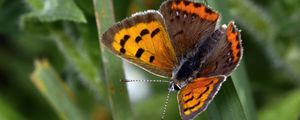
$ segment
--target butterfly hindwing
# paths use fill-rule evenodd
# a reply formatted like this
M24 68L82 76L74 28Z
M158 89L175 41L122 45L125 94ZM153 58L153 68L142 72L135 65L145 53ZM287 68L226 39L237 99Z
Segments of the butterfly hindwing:
M131 17L117 23L104 33L102 37L102 43L111 50L118 55L147 70L148 71L161 76L165 76L170 77L173 68L177 62L176 55L167 32L166 33L165 24L162 15L156 11L146 11L148 12L139 13L135 14Z
M206 38L212 34L215 29L216 24L219 17L219 14L208 7L201 3L196 3L191 1L185 0L168 0L162 4L160 8L160 12L161 12L165 19L166 25L168 31L178 58L180 58L190 52L195 48L196 44L201 44L201 41L205 40Z
M195 117L207 108L208 105L220 88L222 83L226 80L226 76L214 76L212 77L203 77L197 78L193 80L180 90L178 94L178 98L180 114L182 118L182 119L187 120L191 119Z
M202 68L200 71L198 76L205 76L224 75L228 75L236 68L240 61L242 57L243 51L241 40L240 32L236 27L232 21L227 25L229 26L223 26L216 30L211 37L206 40L214 41L218 41L213 45L213 47L210 53L206 58L204 63L202 64Z

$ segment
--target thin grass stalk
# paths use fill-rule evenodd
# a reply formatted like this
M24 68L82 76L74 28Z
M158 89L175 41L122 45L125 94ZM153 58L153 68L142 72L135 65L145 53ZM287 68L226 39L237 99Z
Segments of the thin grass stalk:
M104 76L106 82L109 99L112 115L114 120L129 120L133 119L131 108L127 91L126 84L121 83L120 80L125 78L123 68L122 61L114 55L109 52L101 43L101 37L102 33L108 29L109 27L113 25L115 21L113 5L112 0L93 0L94 6L97 25L99 36L99 41L101 49L103 66Z

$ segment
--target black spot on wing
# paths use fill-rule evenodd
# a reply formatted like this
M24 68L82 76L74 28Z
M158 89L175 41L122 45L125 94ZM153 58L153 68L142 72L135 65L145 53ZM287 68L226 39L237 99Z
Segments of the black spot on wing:
M179 31L174 34L173 35L174 38L179 35L183 34L184 32L185 31L181 30Z
M191 97L185 101L183 102L188 103L190 100L191 102L194 98L194 96Z
M240 43L238 43L236 47L236 49L240 49Z
M189 107L189 109L193 109L198 106L200 105L200 101L198 101L197 104L193 105L195 106Z
M123 39L120 40L120 44L123 48L125 45L126 41Z
M130 37L129 35L125 35L123 39L127 41Z
M152 39L156 34L157 34L161 31L160 30L159 28L156 28L151 34Z
M191 92L190 92L187 94L184 95L187 96L191 95Z
M241 55L241 50L239 50L238 54L237 52L237 57L240 57Z
M201 94L196 98L199 99L203 96L203 93Z
M232 45L232 43L230 41L228 44L228 47L231 47Z
M184 5L187 6L192 2L189 1L184 1Z
M125 44L130 37L129 35L124 35L123 39L120 40L120 44L123 48L125 45Z
M143 53L144 53L144 49L140 48L139 48L135 55L137 58L140 58Z
M205 86L209 86L215 81L212 81L214 80L210 81L210 83Z
M210 87L208 87L210 86L206 87L205 91L201 94L205 94L207 91L208 93L208 91Z
M150 33L148 29L143 29L140 33L141 36L143 36Z
M208 88L207 86L203 93L202 93L196 98L199 99L209 90L209 86Z
M203 5L199 3L195 3L194 6L196 8L201 7Z
M138 43L143 39L139 36L135 38L135 42Z
M239 35L237 33L235 40L236 38L236 41L239 41Z
M212 10L206 7L205 8L205 12L210 14L214 13Z
M124 48L120 48L120 52L124 54L126 53L126 50Z
M155 57L154 56L150 56L149 61L151 63L154 61Z
M189 108L186 108L183 110L184 112L189 110Z

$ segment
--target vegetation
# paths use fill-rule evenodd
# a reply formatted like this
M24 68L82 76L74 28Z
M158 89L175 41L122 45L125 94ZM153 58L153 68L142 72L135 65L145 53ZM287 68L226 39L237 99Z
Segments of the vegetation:
M0 0L0 120L32 120L49 119L86 120L84 119L107 120L113 119L118 120L144 119L155 120L160 118L167 93L168 83L122 83L119 79L163 79L150 74L145 71L125 62L108 52L99 42L99 36L115 22L123 19L133 13L150 9L158 9L163 0L115 0ZM244 49L243 59L239 67L223 85L217 96L204 113L196 119L203 120L295 120L300 119L300 32L300 0L224 0L220 1L214 0L207 0L208 4L222 14L222 19L219 24L227 24L230 20L234 20L242 31L242 37ZM176 97L176 93L171 93L165 119L180 119ZM195 0L201 2L202 0Z

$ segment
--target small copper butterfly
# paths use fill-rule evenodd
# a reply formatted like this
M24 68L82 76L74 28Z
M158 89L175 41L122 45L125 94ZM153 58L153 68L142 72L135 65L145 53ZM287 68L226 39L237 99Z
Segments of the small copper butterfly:
M242 57L243 51L241 41L240 31L236 27L232 21L227 25L216 27L217 22L220 16L218 13L202 3L198 3L186 0L168 0L162 3L159 11L151 10L134 14L130 17L119 22L114 25L102 35L102 43L114 53L121 57L154 74L161 76L171 78L169 91L178 91L178 99L180 115L182 119L192 119L205 110L218 91L228 75L237 67Z

